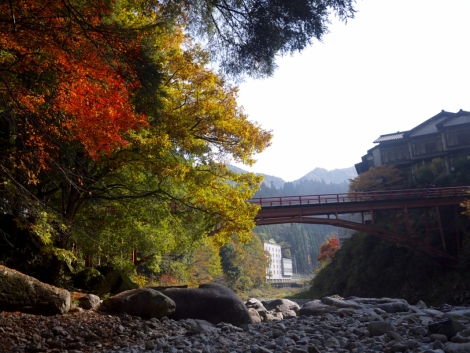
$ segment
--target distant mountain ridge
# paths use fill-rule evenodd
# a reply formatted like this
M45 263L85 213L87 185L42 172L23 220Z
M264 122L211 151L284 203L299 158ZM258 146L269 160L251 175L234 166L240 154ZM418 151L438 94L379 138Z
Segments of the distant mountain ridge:
M306 180L324 181L327 184L339 184L350 181L348 180L357 177L357 173L354 166L351 167L340 169L336 169L328 171L327 169L317 167L308 173L304 176L292 182L294 185ZM279 177L274 176L261 173L255 173L258 175L262 175L264 178L263 183L269 186L273 185L277 188L282 188L286 182L286 181ZM247 172L247 171L237 167L228 164L229 169L238 173Z
M348 182L350 179L354 178L358 175L354 166L348 168L338 169L331 170L329 171L323 168L316 168L299 179L293 182L295 184L304 180L312 180L323 181L328 184L333 183L339 184L344 182Z

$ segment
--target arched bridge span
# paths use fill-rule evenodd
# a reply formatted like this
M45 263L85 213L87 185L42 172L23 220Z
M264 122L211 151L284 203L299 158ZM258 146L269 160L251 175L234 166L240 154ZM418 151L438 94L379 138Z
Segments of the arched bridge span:
M330 225L355 230L386 239L425 255L444 266L451 267L457 263L460 255L460 234L457 227L455 233L455 244L451 252L445 238L441 218L440 206L455 206L455 212L460 213L464 210L459 206L466 198L470 198L469 192L470 187L458 187L361 192L333 194L273 197L253 198L248 202L262 206L255 219L257 225L265 225L287 223L301 223ZM424 228L421 235L412 231L409 214L414 209L421 210L424 218ZM378 224L375 219L378 212L390 212L390 217L393 221L386 226ZM340 217L345 214L361 214L360 221L351 221ZM431 241L431 233L437 231L440 242Z

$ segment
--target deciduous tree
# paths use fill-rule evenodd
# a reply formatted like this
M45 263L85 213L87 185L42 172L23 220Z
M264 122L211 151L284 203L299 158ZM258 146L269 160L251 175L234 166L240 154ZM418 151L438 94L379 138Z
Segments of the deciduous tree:
M384 165L377 167L372 167L367 171L350 180L349 191L354 192L378 191L383 190L402 189L405 187L404 183L403 172L392 165Z
M158 5L150 11L144 3L141 10L136 2L42 2L30 0L1 5L0 31L6 35L0 39L1 98L2 152L0 166L3 185L2 209L22 219L21 225L39 236L57 261L51 274L51 282L56 278L59 261L67 256L71 238L77 249L93 251L99 256L115 258L124 250L138 249L142 257L174 250L199 240L217 226L216 241L223 245L234 233L247 240L257 208L247 202L258 186L261 179L251 174L237 174L228 170L224 163L230 158L248 164L253 162L253 155L269 145L271 134L248 119L236 102L237 90L208 68L208 54L190 42L181 29L155 25L159 19Z
M336 238L331 238L321 245L319 255L317 259L320 263L327 263L331 261L334 257L335 252L337 251L339 247L339 243L338 238L334 237Z

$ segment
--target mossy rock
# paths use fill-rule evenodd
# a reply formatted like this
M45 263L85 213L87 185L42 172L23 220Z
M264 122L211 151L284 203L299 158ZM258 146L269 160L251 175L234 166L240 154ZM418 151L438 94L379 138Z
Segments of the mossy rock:
M104 295L110 291L111 287L107 280L97 269L93 268L86 268L73 276L72 279L75 287L82 290L86 292L100 295Z
M4 266L0 265L0 311L4 310L9 311L17 311L40 315L47 315L66 314L70 308L70 293L66 290L43 283L36 279Z
M98 266L97 269L105 278L109 284L110 288L110 293L114 295L123 292L127 290L136 289L140 287L135 283L126 275L119 270L110 265Z

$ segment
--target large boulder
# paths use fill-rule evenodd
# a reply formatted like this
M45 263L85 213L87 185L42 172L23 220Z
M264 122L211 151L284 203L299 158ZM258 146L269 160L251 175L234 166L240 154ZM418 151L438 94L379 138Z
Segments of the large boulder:
M435 333L444 335L449 339L457 334L457 332L454 326L453 322L451 318L447 318L447 319L441 321L435 322L428 324L428 330L429 334L433 334Z
M320 300L316 299L317 300L313 300L306 303L301 307L299 311L299 315L312 316L322 316L335 311L337 310L337 308L323 303Z
M333 296L329 297L323 297L321 298L321 302L326 305L338 307L336 308L346 308L357 309L361 309L361 305L353 301L347 300L345 300L336 296Z
M275 300L266 301L262 301L263 306L269 311L279 312L282 313L282 314L284 318L289 317L295 317L299 311L300 310L300 306L296 303L290 300L286 299L273 299Z
M86 268L72 276L72 281L75 288L82 290L86 292L96 294L101 296L110 292L111 287L106 279L97 269L90 267L91 268Z
M150 288L141 288L122 292L103 301L103 304L108 311L115 314L121 314L126 313L132 316L137 316L147 318L161 318L165 316L170 316L175 310L175 302L165 295L157 291Z
M11 311L17 311L40 315L48 315L65 314L69 311L71 301L70 294L67 290L59 288L43 283L36 279L4 266L0 265L0 310Z
M263 322L263 320L267 320L267 310L263 305L261 301L255 298L250 298L244 303L247 308L253 321L253 323L257 323L258 319L258 316ZM257 314L253 314L252 310L255 310Z
M128 290L137 289L138 285L132 281L129 277L117 269L112 266L108 265L98 266L97 269L105 278L110 287L109 292L112 294L117 294Z
M169 288L161 291L166 295L172 299L176 305L176 311L168 317L175 320L188 319L198 319L205 320L213 324L224 322L237 326L244 324L251 324L252 320L249 313L242 300L229 288L218 284L203 284L196 288Z

